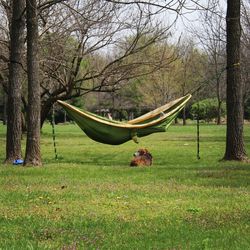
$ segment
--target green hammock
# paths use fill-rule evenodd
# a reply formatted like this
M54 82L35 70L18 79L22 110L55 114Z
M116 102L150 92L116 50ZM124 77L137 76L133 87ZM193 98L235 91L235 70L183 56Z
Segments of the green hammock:
M171 123L177 116L179 112L183 109L185 105L192 96L189 94L185 96L164 105L158 108L135 119L131 120L127 122L121 122L108 119L86 111L82 110L62 101L57 101L66 111L69 117L74 120L87 136L96 141L107 144L116 145L121 144L128 141L132 139L137 143L137 137L142 137L157 132L165 132L168 127Z

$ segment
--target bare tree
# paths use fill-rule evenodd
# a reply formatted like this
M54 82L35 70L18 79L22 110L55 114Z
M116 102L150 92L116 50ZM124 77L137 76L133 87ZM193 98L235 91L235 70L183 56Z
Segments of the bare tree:
M225 87L223 73L225 69L225 64L226 56L225 52L226 40L225 20L223 10L220 9L219 2L215 9L209 11L205 11L201 13L200 18L200 22L203 24L197 29L192 31L198 39L208 57L209 61L208 69L207 73L209 74L208 82L210 83L209 86L211 89L211 83L215 85L215 93L217 98L218 104L217 111L217 125L221 124L221 111L223 99L225 99Z
M185 39L187 40L182 44L181 51L181 65L179 74L178 79L179 85L179 91L183 95L187 94L188 92L192 92L193 89L200 85L200 82L204 81L205 72L205 68L207 64L207 60L203 53L200 49L196 48L193 40L189 39ZM186 125L186 109L184 108L182 112L183 124L184 125Z
M179 59L178 46L169 45L166 40L165 42L157 43L147 48L147 50L140 56L142 61L145 63L141 70L143 72L149 72L149 74L136 77L135 79L131 79L131 84L125 86L126 90L124 92L122 91L125 95L129 95L126 99L135 105L137 109L144 108L155 108L160 106L166 104L166 102L171 100L175 97L176 85L176 76L178 60ZM146 64L149 57L152 64ZM138 55L135 55L135 59L131 59L134 61ZM119 99L122 98L120 94ZM130 99L136 99L134 101ZM158 64L155 62L159 62Z
M243 96L244 104L248 99L250 95L250 72L249 74L250 66L250 2L248 1L243 1L242 4L242 20L241 24L242 30L242 37L241 58L241 78L244 86L243 87Z
M129 6L122 6L104 1L90 0L92 1L84 2L79 6L73 2L69 3L63 3L50 9L48 13L43 14L45 23L43 36L41 38L41 58L40 62L41 68L42 103L41 120L42 125L52 105L56 100L60 99L65 100L84 95L90 92L109 91L114 91L133 78L148 74L160 67L163 60L152 61L150 57L146 59L139 56L142 53L151 45L168 37L168 27L164 27L153 18L151 14L146 12L144 8L129 8ZM153 66L145 71L142 65L149 65Z
M240 77L240 43L241 33L240 16L240 12L241 0L228 0L227 3L227 70L227 124L226 145L226 149L224 157L225 160L240 160L238 161L246 160L247 156L244 146L243 137L243 100L242 85Z
M40 143L40 92L39 73L38 50L38 27L37 0L26 0L27 26L27 56L28 90L28 101L27 124L27 136L26 151L24 165L28 165L39 166L43 163L41 162Z
M8 67L9 59L9 39L9 28L8 28L11 21L8 20L8 16L11 20L11 8L10 4L5 1L1 1L0 6L0 18L1 22L0 23L0 88L2 92L2 103L4 107L3 110L3 124L6 125L7 123L7 98L8 78L9 71Z
M10 48L9 71L8 96L8 107L7 130L6 153L6 157L5 162L10 164L13 160L21 158L21 136L22 132L21 127L21 79L21 61L24 43L24 38L25 16L24 18L25 0L18 0L13 2L12 9L12 14L10 32Z
M175 17L202 7L197 1L186 1L182 0L174 1L151 1L148 4L144 1L99 1L95 0L85 1L61 1L42 1L39 6L40 28L40 79L42 91L41 96L42 105L41 110L41 125L42 125L52 105L59 99L65 100L86 94L92 91L114 91L121 82L123 84L133 78L145 74L151 73L153 68L161 67L160 62L155 62L155 66L145 72L138 69L143 67L143 64L153 64L148 57L146 62L135 60L139 54L144 52L148 46L158 41L164 40L168 34L171 24L164 28L163 21L159 22L156 21L156 15L166 10L175 13ZM134 60L128 63L128 58L134 56ZM26 106L25 98L23 97L24 106ZM176 21L174 17L172 24Z

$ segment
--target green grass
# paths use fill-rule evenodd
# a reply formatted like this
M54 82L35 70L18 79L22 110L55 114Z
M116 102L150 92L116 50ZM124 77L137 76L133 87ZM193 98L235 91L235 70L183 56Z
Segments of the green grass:
M201 160L196 160L196 141L195 126L172 126L167 133L159 133L140 139L140 144L136 145L132 141L119 146L110 146L97 143L89 139L75 125L66 125L56 126L58 155L60 160L55 160L50 126L46 125L42 132L42 150L44 167L40 168L29 168L0 165L0 249L198 249L250 249L250 163L221 162L225 148L225 126L201 125ZM148 147L154 158L154 165L149 168L130 168L129 164L132 154L140 147ZM0 161L3 162L5 153L5 127L0 124ZM248 154L250 156L250 125L245 127L245 142Z

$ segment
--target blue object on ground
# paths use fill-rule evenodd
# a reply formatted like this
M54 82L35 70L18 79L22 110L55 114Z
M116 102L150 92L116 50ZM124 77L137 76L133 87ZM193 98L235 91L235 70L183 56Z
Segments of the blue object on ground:
M24 161L21 159L17 159L13 161L13 165L19 165L23 164Z

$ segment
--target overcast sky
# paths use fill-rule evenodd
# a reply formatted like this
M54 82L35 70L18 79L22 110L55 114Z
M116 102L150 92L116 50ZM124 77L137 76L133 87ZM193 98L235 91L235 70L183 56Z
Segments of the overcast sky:
M190 28L192 28L197 27L197 28L201 27L202 24L200 20L200 16L202 11L198 10L194 10L196 11L185 11L182 15L178 17L176 22L172 30L173 39L175 40L179 39L180 36L184 37L193 35L189 32ZM171 23L174 19L176 15L172 13L165 13L164 19L169 21L167 22ZM219 4L218 7L224 11L226 14L226 0L219 0ZM203 0L200 2L203 2L205 6L208 2L208 0Z

